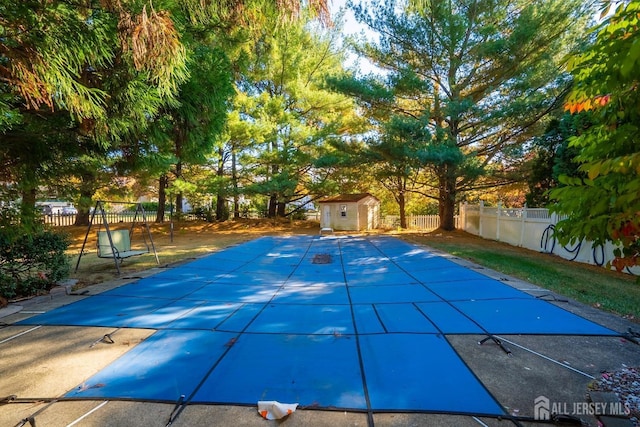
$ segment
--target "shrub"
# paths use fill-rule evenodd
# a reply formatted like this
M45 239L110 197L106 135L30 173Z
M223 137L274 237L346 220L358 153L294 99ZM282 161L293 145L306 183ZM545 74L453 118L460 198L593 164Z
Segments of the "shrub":
M214 222L216 218L215 217L215 211L210 208L206 207L200 207L193 210L193 214L199 219L209 222Z
M300 209L290 212L289 217L294 220L306 220L307 218L306 210L304 209Z
M69 259L65 254L69 242L65 236L45 230L17 232L6 227L0 229L0 297L6 299L33 296L49 290L58 281L68 277L70 268Z

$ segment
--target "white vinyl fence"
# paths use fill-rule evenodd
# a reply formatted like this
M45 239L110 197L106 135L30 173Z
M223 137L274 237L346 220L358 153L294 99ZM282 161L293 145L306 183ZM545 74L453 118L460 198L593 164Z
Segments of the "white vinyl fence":
M547 253L552 253L569 260L601 266L612 260L615 247L610 242L603 246L594 246L592 242L586 241L567 246L560 245L553 235L554 228L559 219L556 215L543 208L517 208L485 207L482 202L480 205L472 205L464 204L460 206L459 224L458 228L484 238L504 242L516 246ZM640 268L636 267L629 272L640 275Z
M407 221L407 228L413 230L431 231L437 229L441 223L438 215L407 215L406 219ZM384 228L396 228L400 226L400 215L386 215L383 219L382 223ZM454 217L456 228L459 228L459 215Z

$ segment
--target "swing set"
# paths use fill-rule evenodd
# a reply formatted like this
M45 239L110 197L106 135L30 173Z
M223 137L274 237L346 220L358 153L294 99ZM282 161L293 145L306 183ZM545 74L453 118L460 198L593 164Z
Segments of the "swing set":
M156 249L153 242L145 211L141 203L135 203L136 207L131 226L128 230L126 229L111 230L108 222L104 204L109 203L123 204L125 202L119 202L97 201L90 218L89 224L81 250L76 265L75 271L77 271L88 240L89 234L93 225L96 216L98 214L102 222L98 224L97 241L97 257L103 258L113 259L119 276L121 274L120 265L124 259L131 257L145 254L153 251L157 263L159 266L159 261ZM142 234L143 242L145 249L132 249L131 242L137 220L144 229ZM106 230L100 230L102 224ZM148 244L146 236L149 240Z

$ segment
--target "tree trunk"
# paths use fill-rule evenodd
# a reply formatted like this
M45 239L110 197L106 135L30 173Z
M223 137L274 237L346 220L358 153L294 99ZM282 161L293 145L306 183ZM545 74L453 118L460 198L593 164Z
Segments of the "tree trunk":
M159 179L158 202L158 208L156 217L155 222L158 223L163 223L165 214L166 204L166 189L168 185L168 178L166 174L163 174Z
M180 218L183 211L183 195L181 191L176 194L175 203L175 212L177 217ZM175 166L175 175L176 179L180 179L182 176L182 165L181 161L178 161Z
M394 197L398 205L399 210L400 222L400 226L403 230L407 228L406 211L406 186L407 188L406 178L401 176L395 176L393 179L395 190Z
M456 187L456 182L455 177L445 175L439 178L439 210L440 228L446 231L450 231L455 230L455 209Z
M183 194L180 192L176 194L175 201L175 213L178 218L180 218L183 212L182 206L183 204Z
M273 194L270 197L268 206L268 210L267 217L269 218L273 218L276 216L277 210L277 195Z
M219 221L226 221L228 218L227 208L226 203L226 199L223 194L219 192L217 196L216 205L216 219Z
M222 185L224 174L224 147L220 146L218 149L218 162L216 174L219 179L217 180L220 184L217 191L216 210L216 219L219 221L224 221L228 219L228 212L226 206L226 197L225 190Z
M278 202L277 205L277 216L280 217L285 217L286 215L286 203L284 202Z
M236 156L236 152L235 147L232 147L232 173L233 195L233 218L235 219L240 218L239 204L238 185L237 167L236 164L237 161Z
M75 219L74 225L79 226L88 226L89 224L91 215L90 210L92 206L88 206L84 203L80 203L77 207L78 212ZM93 191L81 191L80 196L80 201L85 200L92 201Z
M278 213L278 206L277 193L273 192L270 196L268 210L268 218L275 218ZM269 172L270 172L267 176L267 181L271 181L275 180L279 173L279 169L278 164L272 164L269 168ZM273 153L277 152L277 142L273 141L270 144L269 152Z
M406 212L406 202L405 195L404 191L399 191L398 195L396 197L397 202L398 202L400 217L400 226L402 229L406 229L407 227Z
M77 207L78 213L75 219L74 225L79 226L88 226L90 219L90 204L94 195L96 186L96 178L94 172L85 171L81 176L81 182L79 190L81 203ZM88 204L84 202L88 200Z
M32 229L35 225L37 221L37 213L35 208L36 196L36 188L23 188L21 192L22 200L20 207L20 214L21 220L24 226L29 229Z

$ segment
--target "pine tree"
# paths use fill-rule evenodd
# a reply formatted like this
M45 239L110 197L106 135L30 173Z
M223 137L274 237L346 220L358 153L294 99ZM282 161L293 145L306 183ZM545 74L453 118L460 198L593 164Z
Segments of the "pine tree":
M432 137L426 144L421 166L426 193L438 200L441 227L446 230L454 229L455 205L462 193L476 188L503 184L511 165L522 158L522 145L543 129L545 116L560 104L567 86L567 78L559 73L559 62L572 44L568 38L571 28L579 28L587 13L582 1L575 0L513 1L436 1L425 0L405 3L395 1L354 6L356 17L378 35L375 40L356 39L353 44L356 52L384 71L384 75L377 78L360 78L358 82L351 81L333 82L341 91L355 95L368 113L380 134L384 132L383 123L395 115L401 114L407 117L428 117L427 131Z

